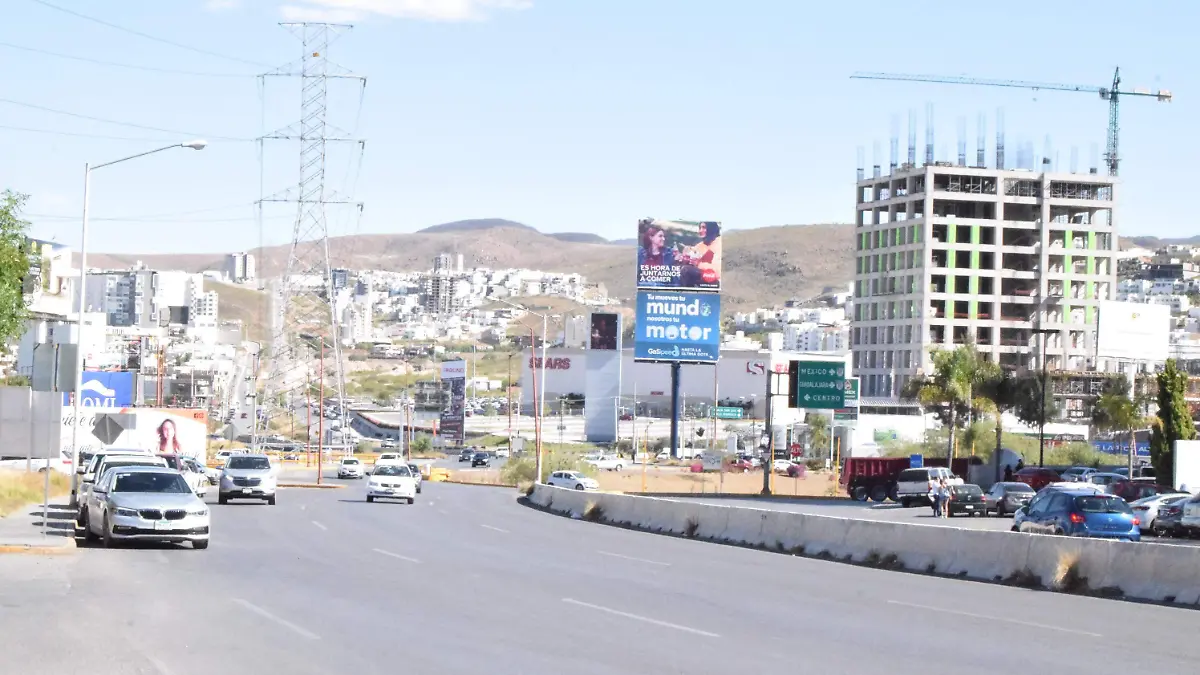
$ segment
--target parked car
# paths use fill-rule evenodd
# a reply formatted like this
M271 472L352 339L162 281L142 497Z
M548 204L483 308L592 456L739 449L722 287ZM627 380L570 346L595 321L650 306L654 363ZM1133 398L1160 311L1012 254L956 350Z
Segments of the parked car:
M1147 496L1130 503L1131 508L1140 521L1140 526L1143 532L1155 533L1157 529L1157 522L1160 511L1165 507L1184 502L1191 497L1186 493L1165 493Z
M1119 480L1107 486L1107 491L1129 502L1137 501L1149 497L1162 494L1181 494L1178 490L1169 487L1157 485L1153 479Z
M1038 467L1025 467L1018 471L1014 475L1014 480L1025 483L1036 491L1040 491L1044 487L1049 484L1055 482L1061 482L1062 480L1058 473L1050 469Z
M90 483L96 479L95 470L99 461L97 457L102 457L107 454L130 454L150 456L150 452L145 450L133 448L107 448L97 453L80 453L80 463L76 468L76 472L79 476L79 487L82 487L83 483ZM71 491L70 502L71 508L77 508L79 504L78 488Z
M994 513L1001 518L1007 514L1014 513L1021 507L1028 505L1036 493L1033 488L1023 482L1000 482L993 485L985 495L985 514Z
M579 490L595 490L599 488L598 482L577 471L558 471L552 473L548 479L547 484L553 486L563 488Z
M626 465L627 461L617 455L592 455L584 459L586 462L599 470L622 471Z
M203 467L194 459L188 456L171 453L161 453L156 456L163 458L169 468L179 471L197 496L203 499L210 483Z
M1188 533L1182 525L1183 510L1190 500L1184 494L1184 498L1173 503L1160 506L1153 523L1152 533L1158 536L1180 536Z
M851 457L844 460L840 484L849 496L858 501L872 500L878 502L884 502L890 498L894 501L901 501L898 492L898 481L902 473L912 468L910 459L906 457L899 458L889 457ZM948 474L958 476L967 475L968 461L965 457L951 461ZM946 468L945 460L930 458L926 463L928 468Z
M1140 521L1126 502L1118 497L1087 490L1050 489L1040 492L1028 505L1020 510L1022 517L1019 521L1014 520L1014 529L1021 532L1099 538L1122 539L1128 541L1141 541Z
M87 541L101 540L106 548L124 540L167 542L190 542L195 549L208 549L210 534L210 519L208 507L195 494L179 472L164 466L143 465L113 468L104 472L94 486L79 516L78 522Z
M95 482L110 468L138 465L146 465L162 467L167 467L166 460L148 453L132 453L121 452L117 453L98 453L94 456L88 472L79 486L79 504L86 501Z
M929 505L929 500L928 496L933 485L943 481L952 487L960 486L964 484L963 480L952 473L947 467L921 467L905 469L896 477L896 489L892 496L893 500L898 501L906 508L917 505Z
M1060 476L1063 481L1074 482L1082 481L1092 474L1097 472L1097 469L1090 467L1071 467L1061 472Z
M1127 477L1120 474L1109 472L1092 472L1078 482L1088 483L1105 487L1107 492L1115 484L1124 481L1128 481Z
M1200 493L1190 499L1184 502L1180 522L1180 532L1186 534L1193 536L1200 532Z
M986 516L986 510L983 492L978 485L970 484L950 485L951 498L947 505L947 515L951 517L960 514L971 516Z

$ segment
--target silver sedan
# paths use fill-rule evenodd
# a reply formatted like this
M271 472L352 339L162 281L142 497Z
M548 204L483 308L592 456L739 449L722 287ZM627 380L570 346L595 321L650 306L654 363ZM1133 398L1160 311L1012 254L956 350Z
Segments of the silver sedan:
M100 540L106 548L122 541L190 542L195 549L207 549L210 537L210 515L207 505L195 495L183 476L173 469L149 466L130 466L110 469L95 484L79 515L79 524L87 541Z

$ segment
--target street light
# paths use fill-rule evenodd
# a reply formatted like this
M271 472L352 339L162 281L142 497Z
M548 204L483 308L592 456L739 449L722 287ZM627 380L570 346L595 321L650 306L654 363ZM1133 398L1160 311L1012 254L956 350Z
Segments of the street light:
M541 374L534 374L540 379L537 399L534 403L537 408L535 412L535 482L540 482L542 477L542 415L544 410L545 396L545 381L548 320L547 315L534 312L523 306L506 300L502 298L496 298L497 301L514 308L541 318L542 322ZM531 343L531 353L534 347ZM533 363L539 363L536 359Z
M86 285L88 227L88 211L90 195L90 180L92 171L109 166L175 148L185 148L202 151L207 145L207 141L198 139L182 143L174 144L93 166L89 163L85 164L85 174L80 251L80 260L77 309L78 313L74 392L73 401L72 460L72 495L77 494L78 468L79 457L78 432L80 417L80 407L84 362L83 352L84 348L83 338Z

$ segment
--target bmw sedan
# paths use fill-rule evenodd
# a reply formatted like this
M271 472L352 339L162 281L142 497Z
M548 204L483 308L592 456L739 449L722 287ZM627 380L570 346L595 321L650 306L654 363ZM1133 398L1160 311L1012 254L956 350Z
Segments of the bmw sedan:
M86 541L93 542L99 539L107 549L122 541L147 541L177 543L190 542L195 549L207 549L210 536L210 515L206 504L195 495L191 487L179 472L165 467L147 466L127 466L107 470L93 486L87 502L81 510L78 523Z

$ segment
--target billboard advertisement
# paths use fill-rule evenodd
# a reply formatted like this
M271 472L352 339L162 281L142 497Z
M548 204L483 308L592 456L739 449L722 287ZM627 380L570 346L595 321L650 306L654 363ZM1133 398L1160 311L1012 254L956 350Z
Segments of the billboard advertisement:
M461 445L464 439L465 427L465 418L466 364L464 360L442 362L441 367L441 375L444 399L442 412L439 417L439 434L447 443Z
M1171 309L1168 305L1109 301L1098 302L1097 357L1134 360L1164 361L1168 358Z
M166 453L177 453L206 461L207 435L207 415L203 409L163 408L135 408L127 407L97 408L89 407L82 410L78 425L79 448L81 452L95 452L103 448L135 448ZM63 450L72 448L72 428L75 422L72 408L64 407L62 412L61 443Z
M653 219L643 219L638 222L637 289L683 289L719 292L721 287L722 265L722 241L720 223L713 221L669 221Z
M602 350L615 351L620 349L620 315L613 313L591 313L590 318L590 333L589 348L593 350Z
M637 295L636 311L635 360L700 363L717 363L721 341L720 310L720 295L704 293L640 291Z
M80 405L86 407L103 407L108 408L129 406L133 404L135 374L129 371L84 371L82 379ZM63 393L63 405L73 405L69 393Z

